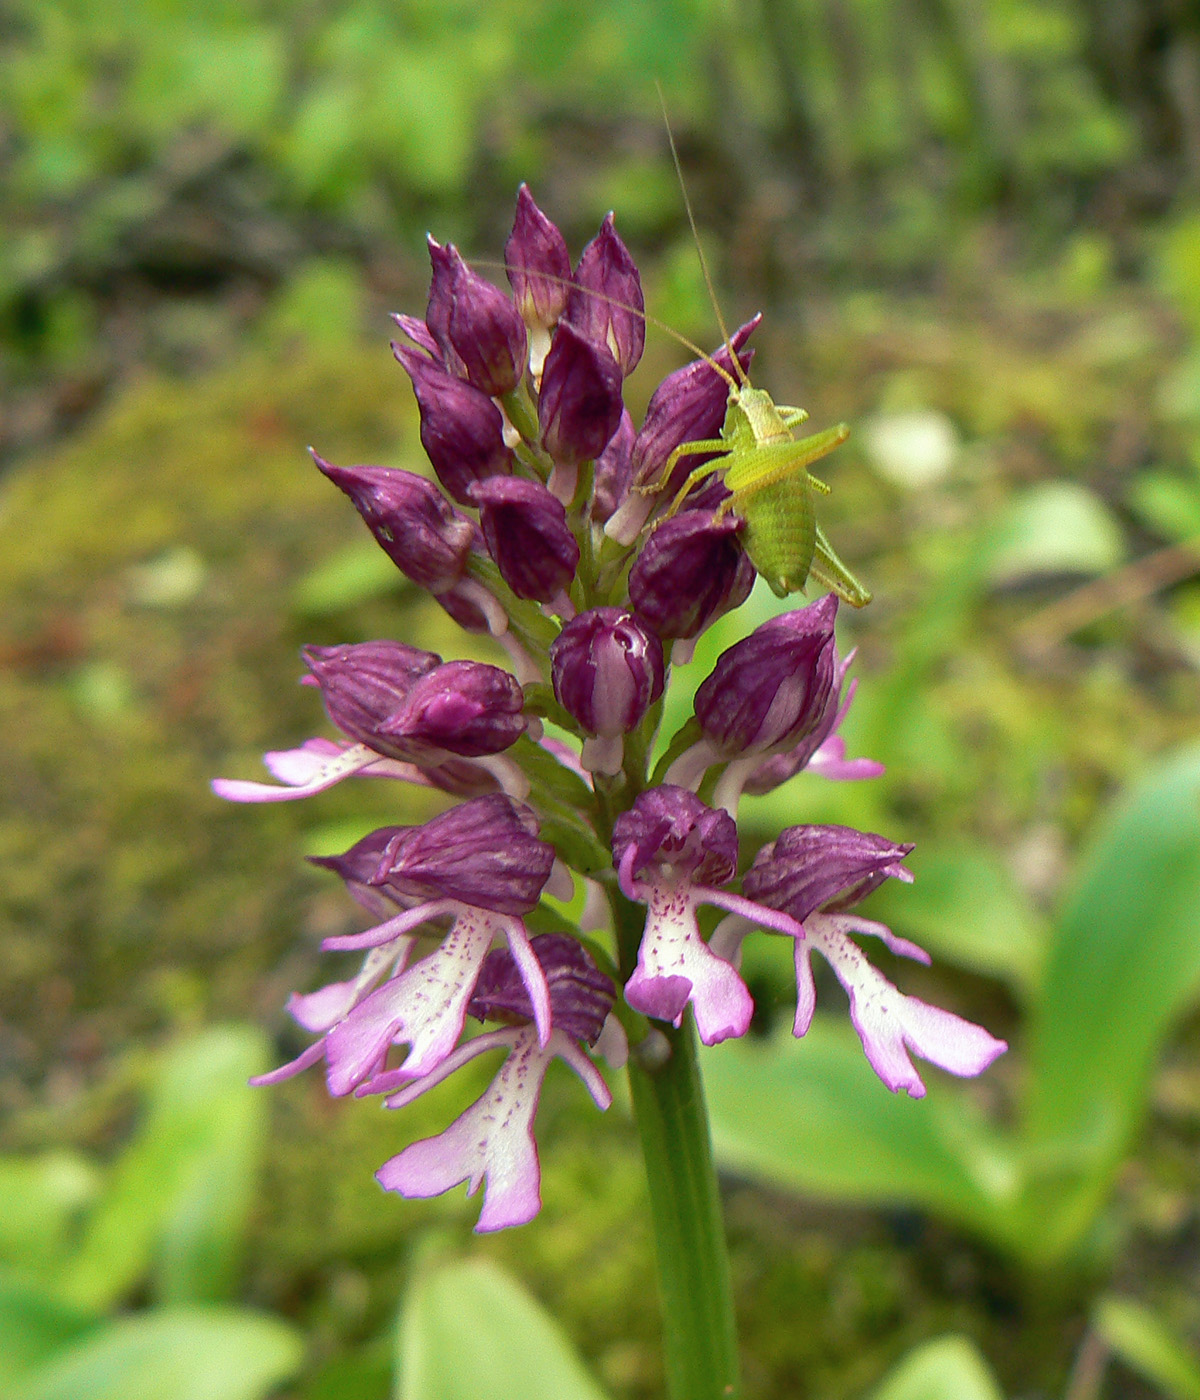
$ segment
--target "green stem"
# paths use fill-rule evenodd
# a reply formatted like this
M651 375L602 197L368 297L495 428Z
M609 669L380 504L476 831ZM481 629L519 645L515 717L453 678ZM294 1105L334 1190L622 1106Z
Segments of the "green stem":
M661 1056L631 1054L629 1068L630 1088L645 1161L654 1226L663 1320L667 1393L671 1400L733 1400L741 1393L730 1270L693 1023L689 1013L680 1029L659 1026L653 1036L663 1035L667 1053ZM618 895L620 952L623 971L628 975L641 933L642 911Z

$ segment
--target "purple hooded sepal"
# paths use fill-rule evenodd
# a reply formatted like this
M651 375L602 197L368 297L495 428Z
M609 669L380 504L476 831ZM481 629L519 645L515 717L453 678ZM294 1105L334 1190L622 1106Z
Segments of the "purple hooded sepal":
M685 877L690 883L710 886L726 884L736 872L738 845L736 825L727 812L709 807L689 790L669 785L659 785L639 794L631 809L619 815L614 824L612 842L613 859L627 897L638 898L633 885L651 866L670 872L671 878Z
M793 748L762 760L745 779L744 792L759 795L772 791L804 769L832 780L845 781L868 779L881 776L885 770L884 765L868 758L847 759L845 741L837 731L848 713L855 693L857 681L845 686L845 677L854 656L853 652L836 664L834 683L822 718L815 728Z
M442 663L438 656L391 640L329 647L308 646L301 650L321 691L330 718L346 734L388 758L411 761L430 760L434 765L447 754L473 758L498 753L511 746L525 730L524 696L518 681L502 669L482 663L461 661Z
M692 639L704 631L716 618L737 607L749 596L757 574L737 537L742 522L728 513L719 519L709 510L686 510L656 525L634 563L629 580L629 596L636 613L662 639Z
M518 191L513 228L505 247L505 262L516 305L527 326L546 331L552 330L565 310L570 290L571 268L567 245L561 233L536 204L527 186L523 182Z
M696 360L667 376L652 395L632 452L633 479L637 485L677 489L682 483L685 471L695 467L699 458L688 458L679 466L677 478L670 483L657 482L656 478L672 452L684 442L715 438L723 425L729 397L729 386L706 360ZM749 367L753 352L739 353L761 320L759 315L735 330L731 340L743 370ZM712 360L728 373L733 374L729 350L723 346L713 353Z
M605 346L593 342L565 320L560 320L544 364L538 406L542 445L559 468L568 468L599 457L619 426L623 409L620 368Z
M563 934L544 934L531 939L532 949L545 975L549 990L552 1025L576 1040L593 1046L615 1001L615 989L611 980L598 969L586 949L575 939ZM509 1024L524 1024L533 1021L532 1005L527 987L509 949L495 948L487 955L467 1012L481 1021L494 1021Z
M456 502L470 506L469 488L474 482L512 472L512 453L503 440L503 417L489 396L416 350L393 343L394 355L411 377L420 412L420 439L439 480Z
M810 605L764 622L748 636L723 652L695 695L695 713L706 739L721 757L732 759L793 745L817 727L825 713L834 679L835 661L834 625L838 600L832 593Z
M472 521L455 509L431 481L408 471L376 466L337 467L312 452L315 465L348 496L384 551L410 580L435 595L449 589L462 578L468 557L480 542L479 530Z
M487 1232L527 1223L540 1211L540 1169L532 1127L545 1074L552 1057L560 1057L579 1075L599 1108L607 1109L612 1097L594 1063L564 1031L555 1028L543 1049L531 1027L490 1031L459 1047L430 1074L385 1100L387 1107L403 1107L479 1055L500 1047L510 1051L488 1090L443 1133L414 1143L386 1163L376 1174L381 1186L409 1198L429 1198L467 1181L469 1196L484 1185L484 1204L475 1231Z
M480 511L480 526L490 554L506 582L517 597L550 604L561 600L569 588L579 562L580 548L568 525L564 505L540 482L514 476L477 483L470 492Z
M913 848L911 843L894 843L881 836L838 825L798 825L785 829L775 840L762 848L744 877L743 890L747 898L786 912L802 924L816 910L831 912L849 909L891 876L911 883L912 875L902 863Z
M638 271L626 247L615 231L614 217L611 211L605 218L598 234L584 250L578 262L565 316L589 340L608 349L619 365L622 377L628 376L640 360L645 344L644 300Z
M538 822L532 810L502 794L491 794L466 801L420 826L397 828L368 883L396 896L430 899L449 898L473 906L511 915L521 915L536 906L555 860L555 848L537 838Z
M615 738L632 730L663 692L665 671L662 647L657 637L629 613L617 607L601 607L581 613L565 626L549 650L553 686L557 699L587 733L605 738Z
M617 430L595 462L590 517L593 523L604 524L625 500L629 492L632 476L631 452L635 436L632 420L627 410L623 410Z
M429 243L434 272L426 318L427 326L440 347L445 363L460 366L468 382L489 397L500 397L513 391L523 378L527 346L526 326L518 309L502 291L470 269L453 245L441 246L431 236Z

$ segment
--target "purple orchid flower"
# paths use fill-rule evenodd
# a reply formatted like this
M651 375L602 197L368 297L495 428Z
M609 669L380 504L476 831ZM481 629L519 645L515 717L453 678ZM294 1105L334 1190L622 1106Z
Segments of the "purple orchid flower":
M314 739L297 749L267 753L266 764L284 786L280 787L241 780L215 779L213 792L227 800L246 802L286 801L310 796L356 774L424 781L449 791L481 791L498 782L521 797L528 789L520 770L499 756L526 730L523 691L515 678L499 668L476 662L442 662L439 656L397 642L381 641L336 647L307 647L302 650L312 674L305 680L320 687L329 717L353 742L349 747Z
M920 947L893 934L886 925L846 912L887 878L912 879L902 862L913 847L843 826L792 826L760 851L742 883L747 897L788 913L803 929L803 937L795 937L795 958L798 998L793 1034L803 1037L812 1021L816 992L808 954L813 947L822 953L849 995L852 1020L870 1063L886 1086L894 1092L904 1089L912 1097L923 1097L926 1089L910 1058L909 1051L959 1076L979 1075L1008 1046L964 1018L903 994L869 963L849 935L852 931L879 937L892 952L927 964L931 960Z
M537 837L538 822L531 810L498 793L470 800L418 827L396 827L374 832L342 856L317 863L332 865L351 886L377 891L402 911L363 933L325 939L326 950L366 950L368 955L357 977L292 1001L289 1008L300 1024L322 1036L296 1059L254 1082L272 1084L324 1059L330 1093L379 1092L430 1072L455 1048L483 964L496 938L504 938L524 983L540 1043L544 1045L551 1029L549 992L521 915L535 906L551 874L556 852ZM425 924L450 921L437 949L409 967L412 940ZM398 1069L385 1069L390 1046L408 1044L409 1053ZM389 980L371 990L389 968Z
M705 902L759 920L781 932L801 935L795 920L720 889L736 873L737 833L733 819L724 811L709 808L687 789L665 785L641 793L630 810L618 817L613 830L613 854L623 894L648 906L636 970L624 988L627 1004L648 1015L680 1024L687 1005L692 1004L700 1039L708 1046L746 1033L753 1013L753 999L733 966L703 941L696 918L696 908Z
M596 1043L614 1000L615 989L578 942L564 935L542 935L532 940L532 950L549 988L551 1030L543 1040L532 1023L527 987L508 952L500 948L489 954L478 978L469 1011L481 1020L496 1019L510 1023L503 1029L487 1032L459 1047L420 1079L391 1094L385 1101L387 1108L401 1108L481 1054L502 1047L509 1053L486 1093L439 1135L414 1143L384 1164L376 1174L381 1186L413 1199L439 1195L466 1180L470 1197L484 1184L484 1203L475 1231L487 1232L529 1222L540 1210L540 1167L532 1127L546 1070L554 1057L561 1058L579 1075L600 1110L609 1107L611 1092L583 1047Z

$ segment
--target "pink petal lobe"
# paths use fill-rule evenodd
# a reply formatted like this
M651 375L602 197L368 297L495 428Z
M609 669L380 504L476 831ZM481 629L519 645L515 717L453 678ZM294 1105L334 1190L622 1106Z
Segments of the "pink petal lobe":
M439 1136L416 1142L384 1164L375 1175L383 1187L414 1199L439 1195L466 1180L470 1196L484 1184L484 1204L475 1231L483 1233L529 1222L540 1210L540 1170L532 1124L546 1067L566 1037L557 1031L546 1050L540 1049L532 1026L511 1033L512 1050L489 1089Z
M304 748L288 751L273 751L270 756L272 770L280 775L303 776L303 780L295 785L280 786L249 781L216 778L211 783L214 794L227 800L252 803L296 800L324 790L379 760L380 756L364 745L359 744L333 754L320 754Z
M708 1046L746 1033L753 1011L753 1000L735 969L708 947L701 935L695 919L694 906L686 889L662 884L650 888L647 919L636 970L624 989L628 1004L643 1013L680 1024L687 1001L691 1001L701 1041Z
M846 741L835 732L813 753L806 766L807 770L831 780L846 781L869 779L881 776L886 770L885 765L865 757L846 760Z
M465 906L439 948L367 997L327 1036L328 1086L333 1095L347 1094L380 1069L390 1044L408 1043L410 1052L399 1072L413 1079L428 1072L452 1051L460 1035L481 963L491 944L495 928L488 914Z
M806 924L812 942L826 957L850 997L851 1019L862 1042L868 1060L886 1086L894 1092L904 1089L912 1098L923 1097L926 1089L909 1055L908 1050L954 1074L968 1077L979 1073L1008 1047L981 1027L917 999L903 995L867 961L859 948L826 916L812 916Z

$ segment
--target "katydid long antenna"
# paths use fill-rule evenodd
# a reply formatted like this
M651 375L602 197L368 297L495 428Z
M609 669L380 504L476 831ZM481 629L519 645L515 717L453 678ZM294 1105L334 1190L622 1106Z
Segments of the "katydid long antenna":
M656 88L673 163L703 277L725 346L730 355L734 370L740 385L744 387L749 384L749 380L734 350L720 306L708 265L699 236L693 209L686 185L661 83L656 81Z
M708 352L678 330L642 308L636 307L602 292L580 288L571 279L557 277L541 271L537 275L555 284L561 285L635 316L677 342L712 369L733 390L749 382L723 324L720 325L725 347L731 356L739 377L735 378ZM468 258L469 266L508 273L516 269L501 259ZM719 309L717 315L719 324L721 320Z

